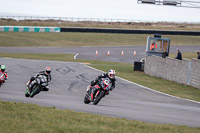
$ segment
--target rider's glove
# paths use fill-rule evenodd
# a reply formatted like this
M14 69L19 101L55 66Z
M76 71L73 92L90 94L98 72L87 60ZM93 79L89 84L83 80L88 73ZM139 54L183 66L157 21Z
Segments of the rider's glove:
M94 80L95 81L91 81L91 86L92 86L96 84L96 81Z

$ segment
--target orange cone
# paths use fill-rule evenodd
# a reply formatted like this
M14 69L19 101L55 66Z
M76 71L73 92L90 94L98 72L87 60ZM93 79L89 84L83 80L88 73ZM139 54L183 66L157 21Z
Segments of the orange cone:
M122 49L121 54L122 57L124 55L124 51Z
M107 53L108 57L110 55L110 51L108 49Z
M98 54L98 50L96 50L96 57Z
M134 51L134 56L136 56L136 51Z

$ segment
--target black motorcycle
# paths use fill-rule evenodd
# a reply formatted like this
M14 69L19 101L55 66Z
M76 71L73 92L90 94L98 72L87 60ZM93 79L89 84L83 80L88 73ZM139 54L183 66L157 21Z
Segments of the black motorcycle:
M39 76L34 79L36 80L34 80L29 84L27 89L25 93L26 98L27 97L31 97L32 98L33 97L41 91L42 91L42 89L46 87L47 85L48 87L47 77L43 75L39 75Z
M89 104L91 102L95 105L97 105L103 97L107 94L109 94L109 90L111 89L112 84L109 78L101 78L96 85L95 85L91 87L90 88L90 84L87 88L87 92L84 98L84 102L85 104Z

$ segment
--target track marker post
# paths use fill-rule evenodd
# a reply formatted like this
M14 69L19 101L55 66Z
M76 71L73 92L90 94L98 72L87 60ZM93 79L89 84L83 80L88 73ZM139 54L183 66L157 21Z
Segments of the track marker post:
M122 49L121 54L122 57L124 55L124 51Z
M98 50L96 50L96 57L98 54Z
M107 53L108 57L110 55L110 51L108 49Z
M136 56L136 52L135 50L133 55Z

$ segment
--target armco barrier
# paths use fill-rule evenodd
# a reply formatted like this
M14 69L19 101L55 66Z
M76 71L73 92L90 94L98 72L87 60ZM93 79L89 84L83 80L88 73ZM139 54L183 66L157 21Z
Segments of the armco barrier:
M61 28L61 32L81 32L98 33L115 33L132 34L154 34L171 35L187 35L198 36L200 35L200 31L171 31L155 30L139 30L131 29L133 30L125 29L109 29L93 28Z
M25 26L0 26L0 31L5 32L10 32L8 31L17 32L60 32L60 28L58 27L39 27Z

